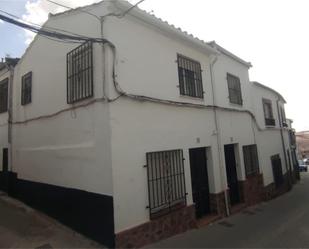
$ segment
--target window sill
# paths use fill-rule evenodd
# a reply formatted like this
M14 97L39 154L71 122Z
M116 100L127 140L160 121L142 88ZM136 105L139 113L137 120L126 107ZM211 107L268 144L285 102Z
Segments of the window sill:
M281 129L275 126L273 126L265 125L265 128L271 130L272 129L274 130Z
M204 97L196 97L188 95L184 95L180 94L180 97L183 98L187 98L193 100L204 101Z
M163 216L168 215L173 212L183 208L187 207L186 203L184 202L185 203L180 203L170 207L169 209L168 207L161 210L155 213L150 214L150 220L154 220L162 217Z
M233 106L241 108L243 108L243 103L240 104L238 103L229 102L230 105Z

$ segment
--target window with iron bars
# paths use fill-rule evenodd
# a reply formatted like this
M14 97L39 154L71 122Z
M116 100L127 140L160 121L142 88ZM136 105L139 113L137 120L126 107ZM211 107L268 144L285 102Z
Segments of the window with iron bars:
M180 94L192 97L201 98L205 97L204 96L203 86L202 81L202 75L201 64L198 62L188 58L181 55L178 55L177 61L178 63L179 86L180 90Z
M230 103L241 105L243 104L243 100L242 97L240 80L239 78L231 74L227 73L227 78L229 97Z
M267 99L265 99L261 100L263 101L263 108L264 112L265 124L267 126L275 126L275 120L273 114L272 104L271 100Z
M146 154L147 164L148 187L149 197L149 203L150 217L151 219L162 216L175 210L182 207L186 206L186 199L185 176L183 160L183 150L171 150L173 151L152 152Z
M86 42L81 45L68 53L67 56L67 103L70 104L89 98L93 96L93 46L92 42Z
M0 113L2 113L7 112L8 108L8 85L9 79L7 78L0 82Z
M26 74L22 77L22 87L21 100L21 104L24 105L31 103L32 99L32 72L30 72Z
M244 161L246 176L257 174L259 173L259 163L258 159L257 146L255 144L251 145L243 146L243 151Z

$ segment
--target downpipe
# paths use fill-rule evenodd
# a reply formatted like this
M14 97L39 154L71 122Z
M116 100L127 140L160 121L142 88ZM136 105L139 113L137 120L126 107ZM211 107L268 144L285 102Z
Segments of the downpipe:
M286 153L286 149L285 144L283 132L282 118L280 114L279 101L281 100L278 98L276 102L277 107L278 117L280 131L281 139L283 150L284 157L286 169L287 174L288 178L288 186L290 191L292 189L291 174L291 173L288 167L288 162Z
M9 82L9 90L8 109L8 136L9 162L9 170L12 171L13 169L12 163L13 161L13 143L12 138L13 112L13 90L14 72L14 67L10 65L7 65L7 69L8 69L10 73Z
M230 214L229 204L228 193L227 187L224 185L222 181L226 178L223 172L224 172L223 162L222 158L223 156L221 148L221 134L218 119L217 109L215 108L213 108L214 114L215 126L216 130L216 134L218 150L219 160L220 173L221 179L221 185L224 190L224 197L225 201L226 215L229 216ZM213 68L218 59L217 55L212 62L211 60L210 67L210 73L212 90L213 102L213 106L216 106L216 98L214 86L214 81Z

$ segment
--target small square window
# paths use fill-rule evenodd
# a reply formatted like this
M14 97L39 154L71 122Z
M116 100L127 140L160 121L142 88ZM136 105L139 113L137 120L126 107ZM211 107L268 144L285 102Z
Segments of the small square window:
M178 55L178 70L179 80L180 94L192 97L201 98L204 96L202 80L202 76L201 72L202 72L200 63L191 59L188 58L181 55Z
M0 82L0 113L2 113L7 112L8 108L8 81L9 83L8 77Z
M21 103L22 105L26 105L32 102L32 72L30 72L26 74L22 77L22 88L21 99Z

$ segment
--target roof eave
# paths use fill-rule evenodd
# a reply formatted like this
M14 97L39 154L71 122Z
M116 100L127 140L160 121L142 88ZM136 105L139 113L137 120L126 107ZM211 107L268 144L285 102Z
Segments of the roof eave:
M249 68L253 67L252 66L251 62L248 62L242 59L229 51L216 43L215 41L212 41L207 43L212 47L216 49L221 53L231 58L245 66Z
M188 33L183 31L179 28L177 28L173 25L172 25L153 15L148 13L147 12L136 7L129 12L128 15L130 15L145 22L158 28L162 31L164 31L195 46L201 49L205 52L209 54L219 54L218 50L214 48L209 45L204 41L199 39ZM114 2L115 7L123 11L127 10L129 8L133 6L129 3L124 1L114 1L113 4Z
M257 86L265 89L271 91L277 95L284 103L285 104L287 103L283 96L278 92L275 90L271 88L256 81L252 81L250 82Z

